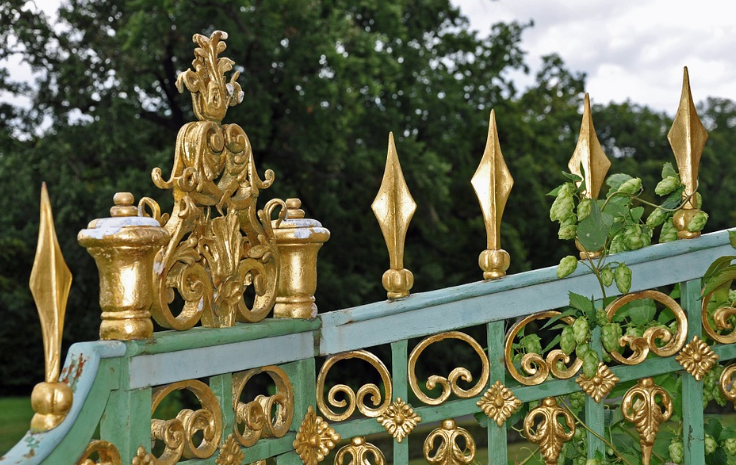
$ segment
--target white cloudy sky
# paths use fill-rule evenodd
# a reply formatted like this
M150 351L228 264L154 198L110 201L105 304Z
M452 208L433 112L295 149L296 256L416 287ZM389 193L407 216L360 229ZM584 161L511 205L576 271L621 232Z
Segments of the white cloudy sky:
M587 89L593 102L606 103L610 101L621 102L627 99L673 114L677 108L682 82L683 67L688 66L693 96L697 102L709 96L736 99L736 2L728 0L452 0L471 21L471 27L485 33L494 22L515 20L523 21L534 20L534 27L525 31L522 40L522 48L528 52L527 59L533 70L537 68L543 55L557 51L570 69L587 73Z

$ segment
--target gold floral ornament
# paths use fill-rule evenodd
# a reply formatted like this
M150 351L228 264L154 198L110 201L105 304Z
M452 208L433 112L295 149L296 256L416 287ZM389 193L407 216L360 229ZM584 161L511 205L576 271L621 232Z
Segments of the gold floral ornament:
M570 364L571 358L560 349L551 350L544 359L543 354L529 353L524 354L521 361L521 374L513 362L514 342L518 334L531 322L537 320L549 319L558 316L560 312L550 310L527 316L513 325L506 335L504 350L506 367L513 378L522 384L529 386L541 384L551 374L558 379L570 379L582 368L582 360L577 358ZM559 320L568 325L573 325L574 319L570 317L564 317Z
M60 369L61 343L67 300L72 280L72 276L64 260L56 235L48 192L44 182L41 189L40 222L37 248L29 284L37 309L41 323L43 338L45 362L45 380L34 387L31 397L31 403L35 413L31 421L31 431L49 431L61 423L71 408L73 400L73 390L65 383L59 381Z
M375 445L366 442L364 437L360 437L351 438L351 443L339 449L335 456L335 465L370 465L372 463L375 465L385 465L385 458L382 452ZM348 454L353 458L345 464L345 459ZM373 457L373 462L369 461L369 457Z
M613 373L609 367L602 362L599 362L595 376L588 378L582 373L576 380L576 382L588 396L594 399L598 403L612 390L620 379L615 375Z
M165 449L156 460L156 465L172 465L178 462L181 458L190 459L196 458L201 459L211 457L217 451L223 432L222 415L218 400L213 391L203 382L196 380L187 380L154 389L152 397L151 420L151 430L152 446L158 441L162 441ZM158 406L165 397L175 391L184 389L188 390L194 394L202 407L196 410L186 409L181 410L174 419L164 420L155 418L154 414Z
M734 404L734 409L736 409L736 384L733 379L734 374L736 374L736 364L731 364L722 371L719 381L719 386L725 397Z
M555 397L548 397L543 400L541 405L532 410L526 417L523 425L524 433L528 440L539 445L546 465L557 465L558 457L564 443L572 440L575 430L574 419L568 411L558 405ZM557 420L561 416L568 430Z
M280 368L276 366L266 366L233 375L233 407L235 414L235 437L241 446L248 447L254 445L260 438L283 437L288 431L293 421L294 398L293 387L287 374ZM261 373L268 374L275 385L276 391L273 395L268 396L260 395L250 402L241 402L241 396L247 383L256 375Z
M458 427L456 423L453 419L447 419L442 422L441 427L434 430L429 434L425 440L423 449L425 460L431 465L467 465L473 462L476 451L475 441L468 431L461 427ZM459 439L463 439L464 447L459 447ZM439 444L435 453L431 455L438 440Z
M483 157L471 181L482 210L487 236L487 248L479 255L479 265L484 272L483 276L485 280L495 279L505 276L510 263L510 256L500 245L501 220L509 194L512 188L514 181L507 167L501 151L495 119L495 111L491 110L488 135Z
M380 359L371 353L364 350L359 350L331 356L327 359L320 370L317 380L317 405L321 413L330 421L342 421L348 419L357 408L360 413L370 418L374 418L378 416L388 408L392 398L392 382L389 371ZM383 398L381 391L377 385L372 383L365 384L359 388L357 394L348 386L344 384L337 384L331 387L328 393L327 403L324 399L324 392L327 375L335 364L341 361L351 359L358 359L369 363L379 374L386 392ZM346 408L341 414L332 410L328 405L335 407ZM374 408L368 407L366 399L369 395ZM337 400L338 394L343 394L346 399Z
M245 456L243 451L232 433L231 433L221 447L220 452L216 460L216 465L241 465Z
M316 415L314 408L310 405L293 442L293 447L301 459L304 465L315 465L323 460L341 439L340 435L322 418Z
M697 207L695 195L698 185L698 173L700 160L704 146L708 138L708 134L697 113L691 93L687 66L684 70L682 91L678 110L668 135L668 139L674 152L682 184L684 185L683 200L687 199L683 207L674 214L673 219L674 224L678 231L678 238L685 239L697 237L701 234L700 231L689 231L688 226L693 217L701 211Z
M225 73L232 69L233 61L217 56L225 50L227 34L216 30L209 39L201 35L193 36L197 47L191 69L181 74L177 80L177 87L181 92L185 87L191 91L195 114L200 121L187 123L179 130L173 167L169 180L164 179L160 168L153 169L152 180L158 188L173 191L174 206L170 215L161 213L159 205L149 197L139 201L139 215L151 214L170 234L169 241L156 256L154 264L154 301L151 311L153 317L163 327L181 330L189 329L199 322L208 327L232 326L236 321L253 322L263 320L274 306L280 266L280 257L273 229L278 227L285 214L285 203L278 199L270 200L261 211L257 207L258 190L270 187L274 179L273 170L265 171L265 180L261 180L255 167L252 147L244 130L236 124L220 124L228 108L242 101L242 91L236 81L237 71L227 83ZM175 296L176 291L185 303L176 316L169 307ZM272 224L271 219L277 207L281 208L278 220ZM251 287L254 297L246 300L244 294Z
M397 442L402 442L403 438L409 435L419 422L421 422L421 417L415 413L411 405L405 402L401 398L397 398L382 414L377 417L377 421L385 428L388 433L392 435Z
M652 378L639 379L636 386L629 389L624 396L621 407L624 418L635 426L639 435L639 439L642 453L642 465L649 465L653 447L660 424L668 420L673 410L671 398L667 391L655 384Z
M416 209L416 205L405 181L398 157L392 132L390 133L387 160L381 186L377 195L372 204L372 209L380 225L388 250L390 261L390 269L385 272L382 278L382 283L389 299L396 299L407 297L414 282L413 273L404 267L404 248L406 233L410 222Z
M503 426L507 419L516 412L516 411L523 403L514 396L512 391L503 385L500 381L496 381L492 387L488 389L481 399L476 403L488 417L494 420L499 427Z
M155 465L156 463L155 457L151 453L147 452L143 446L141 446L137 449L136 456L132 460L131 465Z
M81 458L75 463L78 465L122 465L121 455L115 445L107 441L101 440L92 440L86 448ZM95 454L98 458L96 460L92 459Z
M707 374L719 358L707 344L696 335L691 342L684 346L681 352L676 356L676 360L681 364L686 371L699 381Z
M650 351L661 357L668 357L676 354L684 345L686 341L688 329L687 317L684 311L676 301L667 295L658 291L646 290L624 295L611 302L605 310L610 322L618 311L631 301L642 299L652 299L662 304L671 310L675 317L677 324L677 330L673 336L665 326L652 326L645 331L642 336L624 335L619 342L621 347L628 345L633 353L625 358L621 353L614 351L609 354L615 361L628 365L635 365L645 361Z
M570 172L581 177L584 183L586 188L584 197L596 200L611 164L604 152L598 139L593 124L589 95L586 92L584 102L584 109L578 141L574 152L568 164ZM576 245L580 252L580 258L585 259L589 257L594 258L601 255L601 251L586 251L577 240Z
M439 405L444 402L453 394L461 398L469 398L477 396L487 384L490 374L490 363L484 350L476 340L466 334L456 331L449 331L424 338L412 351L408 360L408 373L409 383L413 392L419 400L428 405ZM458 384L459 380L469 384L473 381L473 377L469 370L464 367L455 367L447 377L436 375L429 376L425 385L428 390L433 390L439 385L443 390L437 398L431 398L420 389L416 373L416 364L423 351L430 345L448 339L458 339L470 345L481 360L482 370L476 384L468 389L463 388Z

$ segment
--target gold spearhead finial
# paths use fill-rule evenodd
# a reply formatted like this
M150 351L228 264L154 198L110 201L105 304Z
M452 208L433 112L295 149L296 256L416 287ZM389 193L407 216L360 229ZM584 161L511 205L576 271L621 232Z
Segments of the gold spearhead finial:
M678 231L678 238L691 238L699 236L700 232L691 232L686 229L692 217L699 212L694 194L697 189L699 165L703 149L708 138L708 134L698 115L692 97L687 66L684 70L683 84L680 102L673 124L668 134L668 139L675 155L681 181L685 187L683 194L685 199L689 199L681 210L676 213L673 219Z
M405 237L410 222L416 209L416 204L413 199L406 184L399 161L392 132L390 133L387 160L382 183L378 193L372 204L372 209L379 223L388 249L390 261L390 269L385 272L382 279L383 286L387 291L388 299L396 299L408 296L413 283L413 275L409 270L405 269L403 261Z
M73 393L67 384L59 382L61 342L66 305L72 279L71 274L64 260L57 240L47 188L44 182L41 193L40 224L38 243L29 285L36 304L41 322L44 342L45 364L45 382L36 385L32 394L32 405L36 413L31 422L31 429L42 431L50 430L61 422L71 407Z
M487 249L482 252L479 257L479 265L484 271L483 275L485 280L501 278L505 275L510 263L510 255L500 247L500 236L501 220L509 194L512 188L514 181L507 167L501 151L495 118L495 111L491 110L488 135L486 146L482 159L471 181L482 210L487 236Z
M585 196L589 198L597 199L607 173L611 165L611 163L604 152L598 139L593 124L589 95L586 92L584 103L584 110L579 137L575 150L568 164L568 167L571 173L576 174L584 179L586 188ZM584 173L581 172L581 164L584 171Z

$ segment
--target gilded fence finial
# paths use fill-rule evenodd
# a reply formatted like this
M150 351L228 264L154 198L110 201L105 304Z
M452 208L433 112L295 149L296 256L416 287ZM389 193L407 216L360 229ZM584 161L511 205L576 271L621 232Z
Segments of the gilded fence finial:
M575 150L568 164L570 172L583 178L585 189L584 195L588 198L597 199L611 163L604 152L598 139L593 124L589 95L586 92L584 103L584 109L579 137ZM600 251L585 251L581 244L576 241L576 245L580 251L581 259L600 257Z
M413 199L406 184L399 161L392 132L390 133L387 160L382 183L378 193L372 204L372 209L379 223L388 249L390 261L390 269L385 272L382 278L382 283L389 299L398 299L408 296L414 281L413 275L403 264L405 238L409 223L416 209L416 204Z
M43 336L45 360L45 381L36 385L32 391L31 402L35 413L31 422L31 429L35 431L47 431L58 426L71 408L74 393L67 384L59 381L61 348L65 311L72 280L72 275L65 262L57 240L47 188L44 182L41 189L40 222L37 248L29 284L40 317Z
M471 181L482 210L487 236L487 249L482 252L479 257L479 265L484 272L483 276L485 280L495 279L505 276L510 263L510 255L500 247L500 237L501 221L508 197L514 182L503 157L500 146L495 118L495 111L491 110L488 135L486 146L482 159Z
M668 134L668 139L675 155L681 181L685 187L682 198L686 201L682 209L678 210L673 217L674 224L678 231L678 237L682 239L698 237L701 233L697 231L692 232L688 230L689 221L700 211L697 207L697 203L695 194L698 187L698 175L699 165L703 149L708 138L708 134L698 115L692 97L687 66L684 70L683 84L680 102L673 124Z
M660 424L667 421L673 412L672 399L666 390L656 385L651 377L638 380L637 385L629 389L624 396L621 407L624 418L635 426L639 435L639 439L642 453L642 465L649 465L653 447Z

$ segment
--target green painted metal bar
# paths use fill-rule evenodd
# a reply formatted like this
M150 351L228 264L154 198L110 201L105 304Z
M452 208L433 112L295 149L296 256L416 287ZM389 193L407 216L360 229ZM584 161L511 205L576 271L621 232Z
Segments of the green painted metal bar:
M100 421L100 438L114 444L120 453L122 462L126 464L131 463L139 446L143 446L149 452L151 447L151 398L152 392L150 388L134 390L116 390L111 393L106 409Z
M408 403L408 340L403 340L391 344L392 362L392 372L393 392L394 398L400 398ZM393 440L393 464L407 464L409 460L409 442L411 439L410 434L400 442Z
M682 393L684 457L686 465L702 464L705 456L704 441L703 396L703 382L697 380L689 374L682 371ZM688 343L692 340L695 335L702 336L700 303L701 283L700 279L696 279L681 284L681 299L682 305L688 316Z
M493 386L497 381L506 386L506 371L504 359L504 342L505 334L503 321L489 323L487 326L487 333L488 355L490 363L490 374L489 385ZM508 460L507 455L507 431L505 422L502 426L498 426L494 420L489 418L487 424L488 446L488 464L506 464Z
M297 432L311 404L316 411L316 367L314 358L309 358L285 364L281 366L291 381L294 391L294 412L293 419L290 431ZM298 455L292 450L291 450L276 457L277 465L298 465L302 463Z
M605 433L604 408L603 401L600 403L596 402L590 397L585 395L585 421L587 426L598 435L603 437ZM588 448L587 459L595 458L596 452L605 453L605 445L601 440L589 431L587 433L587 442ZM590 344L590 348L598 353L601 358L603 351L601 341L601 327L596 327L592 333Z
M223 442L233 430L235 419L232 385L232 374L228 373L222 375L212 376L209 380L209 385L218 400L222 413L223 435Z

